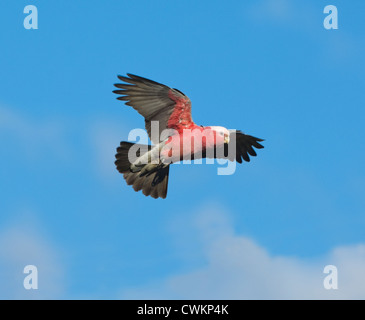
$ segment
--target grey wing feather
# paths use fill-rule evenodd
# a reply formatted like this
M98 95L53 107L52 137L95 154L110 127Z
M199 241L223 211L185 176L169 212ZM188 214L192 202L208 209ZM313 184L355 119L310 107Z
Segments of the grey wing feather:
M166 129L168 121L175 107L176 102L169 97L169 93L171 90L175 97L187 98L183 93L160 83L128 73L128 77L122 76L118 76L119 79L125 83L120 83L113 85L119 89L112 91L120 96L116 99L126 101L126 105L132 106L137 111L145 118L145 123L146 129L151 139L151 121L159 121L159 133ZM161 141L152 141L155 145Z

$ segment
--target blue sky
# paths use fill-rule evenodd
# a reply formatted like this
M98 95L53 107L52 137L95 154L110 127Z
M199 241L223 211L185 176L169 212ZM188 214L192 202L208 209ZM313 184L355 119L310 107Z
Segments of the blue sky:
M18 1L7 1L2 5L0 62L2 79L0 89L0 279L0 298L110 299L149 298L365 298L365 174L364 127L365 23L363 18L365 3L358 1L279 0L239 1L107 1ZM131 108L116 100L112 91L118 75L128 72L143 76L179 89L190 97L194 122L236 128L265 140L265 147L251 163L239 165L233 176L217 176L217 165L174 165L170 171L169 190L167 200L155 200L134 192L114 168L114 154L119 142L126 139L130 130L143 127L143 118ZM338 268L340 290L330 292L323 288L323 266L334 263ZM23 267L29 264L37 265L39 272L39 290L28 291L23 288ZM323 9L328 3L338 7L339 30L325 30ZM38 6L39 30L25 30L23 8L29 4Z

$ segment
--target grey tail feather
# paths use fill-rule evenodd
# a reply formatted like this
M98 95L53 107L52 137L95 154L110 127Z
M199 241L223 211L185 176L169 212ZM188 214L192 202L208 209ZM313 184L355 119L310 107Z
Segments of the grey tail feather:
M163 166L154 172L146 175L140 176L140 172L136 172L134 173L130 171L130 163L128 157L128 153L130 148L135 144L127 142L121 142L119 147L117 149L115 165L116 165L118 171L123 174L124 178L128 185L132 185L134 190L138 191L142 190L143 194L155 198L166 198L167 194L169 171L169 165ZM141 151L138 156L142 155L150 149L150 145L146 149L146 145L138 145L141 146Z

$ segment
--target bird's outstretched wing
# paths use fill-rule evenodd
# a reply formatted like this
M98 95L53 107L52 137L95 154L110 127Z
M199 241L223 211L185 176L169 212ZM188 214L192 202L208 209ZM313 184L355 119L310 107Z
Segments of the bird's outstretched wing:
M151 137L151 121L159 121L159 135L165 129L174 129L178 130L193 125L191 114L191 102L189 98L180 91L154 81L128 73L128 77L122 76L117 77L125 83L114 84L119 89L112 91L120 96L116 99L126 101L126 105L132 106L136 110L145 118L145 127L153 143L158 145L159 141L155 137Z
M214 151L214 158L227 159L231 161L237 161L238 163L242 163L242 159L246 161L246 162L250 162L250 156L258 156L253 148L253 147L259 149L265 148L259 143L265 140L258 138L245 134L238 130L230 130L230 142L220 147L216 147ZM206 151L205 157L212 158L208 151Z

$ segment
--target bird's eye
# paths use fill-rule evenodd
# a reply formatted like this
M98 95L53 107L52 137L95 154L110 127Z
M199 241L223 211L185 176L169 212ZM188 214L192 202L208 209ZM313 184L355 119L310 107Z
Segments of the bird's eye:
M220 135L223 136L224 136L223 132L219 132Z

